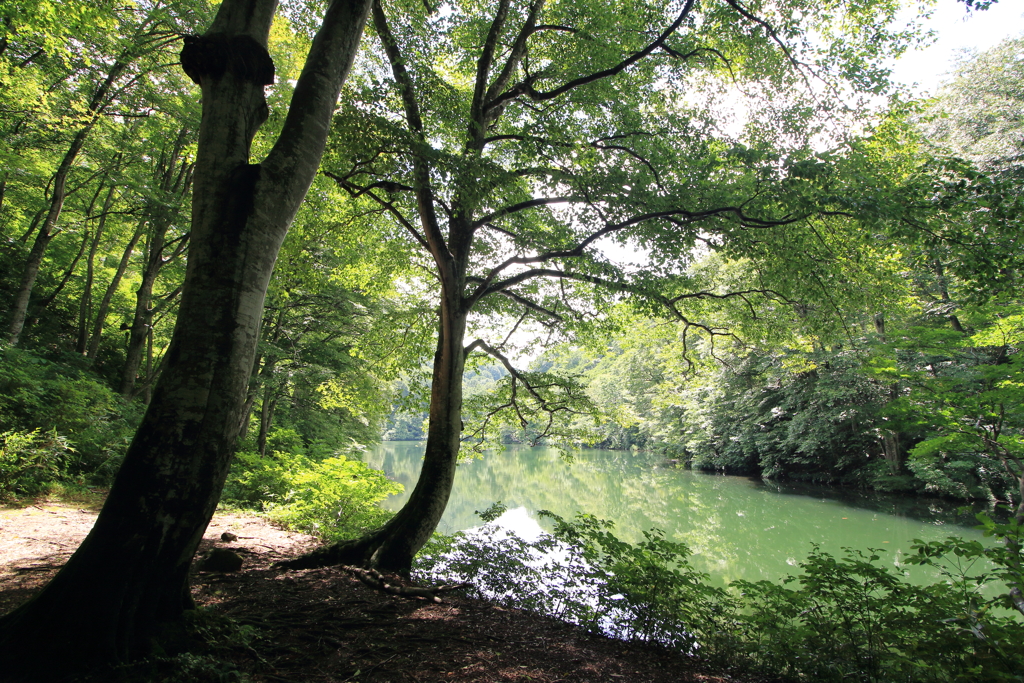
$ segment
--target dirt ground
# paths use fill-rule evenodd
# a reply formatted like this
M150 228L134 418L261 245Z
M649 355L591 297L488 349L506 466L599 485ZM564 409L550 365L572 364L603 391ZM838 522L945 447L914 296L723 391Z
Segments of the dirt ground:
M662 650L599 637L562 622L446 593L441 604L398 596L368 587L342 568L288 571L272 567L274 562L300 554L318 543L311 537L278 529L259 517L217 513L205 535L199 558L213 547L229 548L243 557L243 569L230 573L196 572L193 578L193 596L208 614L229 616L240 633L206 655L218 663L187 675L179 669L135 668L84 677L91 681L249 681L253 683L384 683L451 681L467 682L530 681L547 683L622 682L675 683L681 681L720 683L733 680L727 674L705 671L697 661ZM17 508L0 508L0 614L24 602L57 571L92 526L96 511L62 504L43 503ZM238 537L233 541L221 540L225 531Z

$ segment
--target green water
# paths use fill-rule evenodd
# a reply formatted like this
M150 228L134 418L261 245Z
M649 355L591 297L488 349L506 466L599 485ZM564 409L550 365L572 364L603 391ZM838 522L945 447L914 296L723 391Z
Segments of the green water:
M835 555L844 547L882 549L884 561L908 572L902 563L913 539L936 540L952 535L981 539L981 532L957 523L971 520L956 517L938 503L894 497L864 497L826 488L774 486L742 477L712 475L662 466L659 457L626 451L585 450L576 454L574 463L565 463L553 449L514 447L460 465L452 497L438 530L451 533L481 524L474 512L500 500L511 510L501 521L525 535L539 530L536 511L546 509L568 518L581 510L615 522L617 535L626 540L637 540L643 530L658 527L671 539L685 542L694 551L693 564L717 581L775 579L800 572L797 564L805 558L813 541ZM418 476L423 446L422 442L387 442L369 451L365 462L405 485L407 491L384 502L386 508L400 509ZM911 577L935 580L912 566Z

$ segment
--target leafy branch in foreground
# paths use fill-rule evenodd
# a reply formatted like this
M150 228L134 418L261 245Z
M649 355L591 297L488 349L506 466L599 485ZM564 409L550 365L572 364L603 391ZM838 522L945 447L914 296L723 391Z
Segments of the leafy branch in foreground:
M768 675L820 681L898 682L1018 681L1024 662L1024 623L992 608L998 600L982 598L980 586L1006 573L1002 554L962 540L917 545L920 562L943 568L945 581L919 586L880 563L880 551L861 552L848 549L839 559L815 547L800 566L804 573L777 583L737 581L725 588L709 585L708 577L688 564L689 549L653 529L638 543L626 543L611 533L612 523L581 514L571 521L545 512L555 530L530 543L490 521L478 529L435 540L417 560L416 573L430 581L471 582L475 594L506 606L537 611L622 639L660 644L713 663ZM948 554L966 558L989 557L998 567L949 565L940 559ZM991 528L997 537L1007 530L997 524ZM492 508L480 515L486 519L500 512Z

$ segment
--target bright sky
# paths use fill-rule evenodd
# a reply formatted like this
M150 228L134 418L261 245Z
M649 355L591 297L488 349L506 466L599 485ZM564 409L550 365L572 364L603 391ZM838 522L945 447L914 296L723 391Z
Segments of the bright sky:
M988 10L969 12L963 4L954 0L940 0L926 26L937 33L937 41L927 48L906 54L896 65L893 71L893 79L907 84L917 84L919 92L934 93L938 85L943 82L965 50L983 51L993 47L1006 38L1020 36L1024 31L1024 0L1000 0Z

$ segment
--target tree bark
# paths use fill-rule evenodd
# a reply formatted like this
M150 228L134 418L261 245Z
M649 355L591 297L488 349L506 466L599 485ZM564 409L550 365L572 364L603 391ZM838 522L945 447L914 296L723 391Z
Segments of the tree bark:
M91 664L121 660L145 651L180 628L184 611L192 607L187 571L216 505L230 465L254 355L265 293L279 248L318 168L340 89L354 58L368 10L368 0L331 0L299 79L281 135L263 164L249 164L250 143L268 114L263 91L274 75L266 44L276 0L225 0L206 35L187 39L181 62L187 74L202 87L203 110L194 184L190 253L179 313L164 367L150 403L93 530L61 571L34 599L0 620L0 669L7 681L56 681Z

